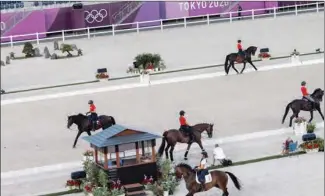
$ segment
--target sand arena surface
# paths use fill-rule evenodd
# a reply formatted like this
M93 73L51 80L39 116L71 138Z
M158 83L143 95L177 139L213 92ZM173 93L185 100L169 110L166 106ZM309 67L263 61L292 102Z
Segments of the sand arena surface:
M73 43L83 50L84 56L77 58L57 60L52 60L41 58L22 60L15 60L8 66L2 68L2 89L11 90L25 88L32 86L42 86L55 85L95 79L95 73L98 68L107 67L111 77L121 76L126 75L126 69L132 63L133 59L137 54L145 52L159 53L165 61L168 69L189 67L210 64L215 64L224 63L226 55L236 51L236 41L242 38L244 48L253 45L261 48L266 47L270 48L272 56L287 55L296 48L301 52L311 52L318 48L324 48L324 12L314 13L303 14L296 16L282 16L275 19L271 18L259 19L254 20L236 21L232 23L219 23L215 24L194 26L186 28L177 28L167 29L162 32L160 30L141 32L138 34L134 33L122 34L114 37L110 36L102 36L90 39L85 39L67 40L66 43ZM11 50L15 52L17 56L21 55L22 46L16 46L12 49L8 47L1 47L1 59L8 55ZM53 53L53 42L40 44L41 52L46 45Z
M67 116L88 110L87 101L92 98L97 105L99 114L113 115L118 123L127 126L131 126L146 130L150 130L157 133L162 133L165 129L178 127L178 111L182 109L187 110L189 123L210 122L215 124L216 133L215 137L221 137L271 129L276 129L287 126L288 122L283 126L281 120L286 104L293 99L301 97L299 87L301 80L307 80L310 90L324 85L324 64L314 65L239 75L155 86L111 92L107 92L41 101L2 106L1 140L2 158L7 161L1 163L2 172L6 171L79 160L81 154L89 145L80 139L76 149L71 148L77 131L70 131L66 128ZM315 113L315 121L320 121L319 115ZM309 113L304 112L300 114L309 118Z

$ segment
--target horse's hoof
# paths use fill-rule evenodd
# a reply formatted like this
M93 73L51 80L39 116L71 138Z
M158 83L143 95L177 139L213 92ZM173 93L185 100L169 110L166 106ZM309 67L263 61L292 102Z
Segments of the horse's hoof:
M72 148L76 148L74 145Z
M184 157L184 160L188 160L188 158L186 157Z

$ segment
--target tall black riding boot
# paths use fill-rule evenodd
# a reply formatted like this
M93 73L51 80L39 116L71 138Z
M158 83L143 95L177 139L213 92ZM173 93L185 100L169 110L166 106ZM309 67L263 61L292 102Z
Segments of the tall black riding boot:
M95 131L96 129L96 121L93 121L92 124L92 130Z

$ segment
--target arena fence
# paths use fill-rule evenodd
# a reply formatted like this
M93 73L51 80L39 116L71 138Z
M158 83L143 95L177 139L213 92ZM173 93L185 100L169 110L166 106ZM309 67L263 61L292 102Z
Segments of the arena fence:
M110 35L114 36L120 33L131 32L140 33L140 31L151 29L159 29L162 31L170 27L181 27L186 28L191 25L198 24L204 24L209 25L213 23L223 22L227 22L231 23L238 19L245 20L254 20L260 18L277 18L278 16L291 15L297 15L303 13L307 13L324 11L324 2L316 2L318 3L301 4L299 5L269 8L248 10L241 11L241 17L238 17L238 12L231 12L220 14L205 15L180 18L174 18L163 20L164 19L157 20L113 25L92 27L85 28L64 30L60 31L44 32L38 32L30 34L6 36L7 37L1 37L1 40L9 40L9 41L1 44L1 46L14 46L14 44L20 44L29 41L39 43L45 41L66 41L67 39L84 38L90 39L95 36L106 35ZM31 37L35 36L35 38L21 41L13 41L13 38L20 37L27 37L25 36ZM38 38L44 34L50 37L42 38Z

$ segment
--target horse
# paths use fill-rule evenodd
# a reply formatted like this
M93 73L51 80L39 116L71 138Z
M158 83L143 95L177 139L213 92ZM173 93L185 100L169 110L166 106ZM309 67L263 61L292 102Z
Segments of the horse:
M188 146L183 159L187 160L187 156L189 151L192 144L193 143L197 143L200 147L202 151L205 151L202 145L201 136L202 132L206 131L208 135L209 138L212 138L213 134L213 128L214 124L202 123L192 126L193 136L194 142L190 143L189 144L190 138L190 137L185 134L181 131L176 129L172 129L168 130L163 133L163 137L161 145L159 148L158 152L158 156L162 157L164 149L167 160L168 158L169 160L168 151L170 147L169 155L170 153L170 158L172 162L174 161L173 157L173 153L175 145L179 142L180 143L188 143ZM167 143L167 147L165 147L166 145L166 141Z
M293 126L292 125L292 121L295 116L297 118L301 110L304 111L309 111L310 113L311 118L310 118L309 122L311 122L313 118L313 111L316 110L318 111L324 121L324 117L321 111L320 102L322 102L322 101L324 94L324 90L318 88L314 90L314 92L310 95L315 101L315 103L313 103L309 101L301 99L296 99L290 102L286 107L284 115L282 120L282 124L284 124L285 119L288 113L290 108L293 112L292 117L291 115L290 120L289 127Z
M255 55L257 48L258 47L253 46L249 46L244 52L246 55L246 57L244 58L240 55L237 53L232 53L227 55L226 58L224 67L225 69L226 75L228 75L230 67L230 66L235 70L237 74L239 74L238 70L235 67L234 62L241 63L245 64L244 65L240 73L241 74L242 74L246 67L246 62L250 63L250 64L257 72L257 69L253 63L251 57L251 56L255 56ZM229 62L229 67L228 64L228 60Z
M91 135L92 125L91 121L88 116L87 116L80 113L78 115L74 115L68 116L67 125L67 127L69 130L72 124L76 124L78 127L78 132L73 145L73 148L75 148L78 139L82 132L88 132L86 133L90 136ZM101 129L99 128L105 129L110 127L111 126L116 124L114 117L111 116L101 115L99 116L98 117L98 122L96 125L96 130Z
M229 194L228 189L227 191L228 178L228 174L235 186L238 190L241 190L241 185L238 179L233 173L225 171L220 171L216 170L209 172L211 176L211 182L207 182L203 185L199 184L196 180L196 178L197 172L190 166L184 163L179 163L175 168L175 175L177 180L179 180L183 177L185 181L187 190L190 191L185 195L188 196L192 196L196 193L206 191L214 187L221 189L223 191L223 195L221 196L228 196Z

